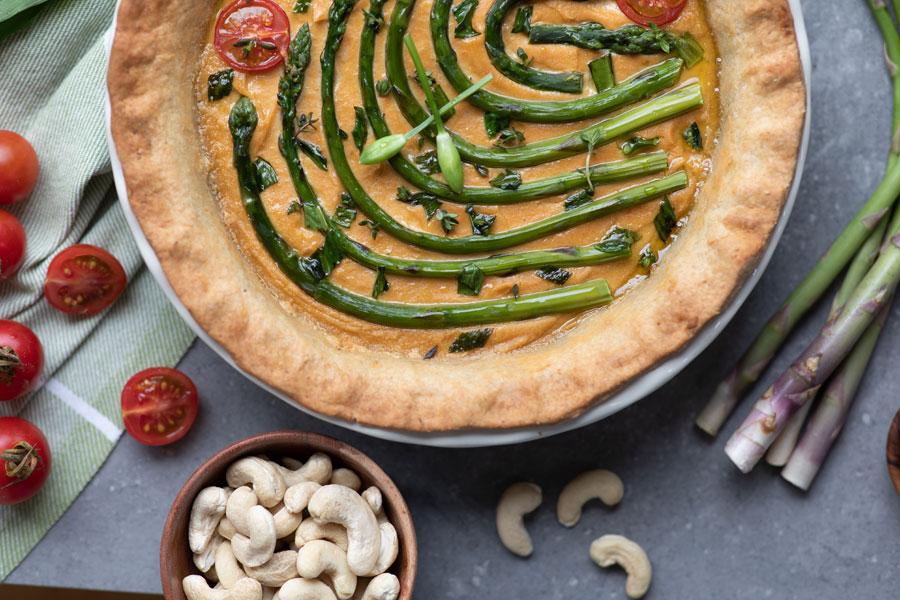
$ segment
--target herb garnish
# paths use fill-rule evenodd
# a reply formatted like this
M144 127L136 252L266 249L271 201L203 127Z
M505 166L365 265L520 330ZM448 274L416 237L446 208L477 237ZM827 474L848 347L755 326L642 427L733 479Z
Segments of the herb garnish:
M359 222L359 226L368 226L371 231L371 236L373 240L377 239L377 235L380 228L380 224L369 220L364 220Z
M464 39L480 35L472 26L472 19L478 4L478 0L463 0L453 8L452 12L458 23L454 31L455 37Z
M440 168L437 154L435 150L429 150L415 157L414 161L418 168L426 175L431 175L439 172Z
M306 13L311 5L311 0L297 0L292 10L293 13Z
M472 296L479 296L485 277L483 272L476 264L469 264L464 266L462 272L458 277L458 294Z
M298 139L297 144L300 150L310 158L316 166L323 170L328 170L327 158L319 146L303 139Z
M411 193L405 186L398 187L397 200L413 206L421 205L425 211L427 220L431 220L442 204L435 195L425 192Z
M594 197L594 190L586 188L576 192L565 199L564 204L564 210L567 211L583 206L591 202Z
M342 247L336 232L329 230L326 234L324 244L312 254L312 258L319 264L323 278L328 276L340 262L345 255Z
M516 145L525 140L525 133L511 126L503 129L499 132L497 141L495 141L494 146L500 148Z
M377 93L381 96L387 96L391 92L392 88L392 84L390 79L386 78L377 82L376 87Z
M234 71L231 69L227 69L211 74L208 79L208 101L214 101L219 100L227 96L232 92Z
M332 220L344 228L349 228L356 218L358 214L351 196L346 192L340 193L341 201L337 207L333 216Z
M390 285L386 278L385 271L386 269L383 265L376 268L376 277L373 288L372 297L376 299L382 294L386 292L390 289Z
M464 352L484 347L493 331L491 328L469 331L461 333L449 347L449 352L454 353Z
M355 116L355 122L351 134L355 145L360 152L364 149L368 134L368 126L364 109L362 107L354 106Z
M317 204L299 202L294 200L289 206L287 212L288 215L302 211L304 215L305 226L309 229L325 233L329 230L325 216Z
M607 233L603 240L596 245L597 249L605 252L616 253L631 248L632 245L642 237L636 232L628 229L615 227Z
M579 138L587 144L587 148L584 171L586 181L589 189L594 190L594 185L590 175L590 161L596 146L600 138L600 131L594 131L589 134L584 132Z
M512 288L512 291L513 297L517 299L519 294L519 288L518 284L514 284Z
M683 138L689 146L695 150L699 151L703 150L703 145L702 136L699 127L695 121L683 132Z
M484 113L483 118L486 132L488 137L492 138L499 134L504 129L508 127L510 122L510 116L497 112L488 111Z
M677 223L677 216L667 196L660 203L659 211L654 220L654 225L661 241L665 242L668 238Z
M489 169L481 165L473 164L472 166L479 175L483 177L488 177L489 175Z
M522 178L519 173L506 168L504 172L497 175L489 181L489 186L509 191L513 191L519 188L522 183Z
M531 20L533 12L533 7L529 5L530 6L520 7L517 12L515 18L511 31L513 33L529 33L531 29Z
M655 137L651 139L644 138L639 136L635 136L630 138L623 143L620 148L622 152L625 156L629 156L634 153L642 149L650 147L654 147L658 145L660 141L660 137Z
M262 157L258 157L253 163L259 185L259 190L260 192L264 190L278 182L277 174L271 164Z
M496 215L492 215L477 213L471 204L466 206L465 211L469 216L473 231L473 234L483 236L488 234L496 219Z
M540 269L535 272L536 275L541 278L561 286L564 285L571 276L570 272L558 267L552 266L548 266Z
M437 209L436 215L445 234L449 234L458 224L457 214L449 212L443 209Z
M647 269L653 264L657 262L657 257L648 243L641 252L638 260L638 264L643 268Z
M306 114L302 113L297 117L297 133L305 133L317 129L315 125L318 119L314 118L313 113L311 112Z
M253 37L243 38L234 42L233 45L236 48L241 48L243 51L243 58L247 59L253 51L254 49L259 48L270 51L275 51L279 48L274 43L262 40L257 36Z
M516 51L516 55L524 66L530 66L534 59L534 57L530 57L520 46Z
M433 358L436 354L438 350L438 346L436 345L427 352L426 353L423 358L424 360L428 360Z

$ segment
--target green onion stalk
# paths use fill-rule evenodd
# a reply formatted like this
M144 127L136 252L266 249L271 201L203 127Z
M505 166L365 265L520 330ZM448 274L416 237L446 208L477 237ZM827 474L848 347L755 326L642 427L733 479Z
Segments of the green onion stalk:
M500 113L518 121L544 123L570 122L596 117L647 98L655 93L672 86L678 82L684 63L680 58L673 58L638 73L621 83L598 94L570 100L548 101L530 101L497 94L483 89L472 96L470 102L482 110ZM432 40L437 61L444 75L458 93L470 85L470 78L460 68L448 34L450 16L453 0L433 0L430 23ZM396 52L403 34L407 30L415 0L397 0L389 23L386 56L388 71L407 76L401 59L398 64ZM400 95L408 93L397 85L398 81L392 74L391 79L395 85L394 93Z
M731 371L718 386L709 402L697 417L696 423L699 428L711 435L716 435L744 394L757 381L797 323L820 298L888 212L900 192L900 167L896 164L900 153L900 143L895 133L884 178L873 194L804 279L787 298L769 320ZM887 57L895 64L900 64L900 38L883 1L875 7L869 2L885 40ZM892 71L895 92L893 132L897 132L900 119L900 78Z
M366 321L393 327L423 329L463 327L535 318L546 315L574 312L611 303L612 296L608 285L603 279L518 297L457 304L419 305L384 302L350 292L332 283L322 276L319 260L301 256L298 251L287 243L274 227L259 196L259 181L250 156L250 141L258 123L257 109L249 98L242 97L234 106L229 117L229 125L234 145L234 159L243 205L260 241L282 272L304 291L323 304ZM332 13L349 12L355 2L339 0L332 6Z

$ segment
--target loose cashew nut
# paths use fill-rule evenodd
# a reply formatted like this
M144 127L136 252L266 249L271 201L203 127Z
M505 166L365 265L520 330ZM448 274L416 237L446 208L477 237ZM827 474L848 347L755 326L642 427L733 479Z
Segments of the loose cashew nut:
M626 571L627 577L625 589L628 597L633 599L642 598L647 592L651 582L652 572L650 561L641 546L629 539L619 535L604 535L593 542L590 547L590 556L595 563L602 567L608 567L618 563Z
M318 577L323 573L327 574L331 580L336 594L339 600L347 600L353 596L357 583L357 576L352 572L348 563L347 554L334 544L324 540L315 540L301 547L297 554L297 571L302 578L313 579Z
M268 508L275 506L282 501L287 486L283 477L270 462L256 457L245 457L230 465L226 472L226 480L231 487L236 488L250 484L258 499L260 504Z
M223 517L220 521L217 529L217 533L224 538L229 540L233 538L233 537L237 531L235 527L227 517Z
M313 519L305 519L297 529L294 543L299 548L312 541L319 539L323 539L332 542L342 550L346 552L348 548L348 535L346 530L343 526L336 523L320 523Z
M284 584L275 595L274 600L336 600L335 594L330 587L321 581L313 579L292 579Z
M193 554L193 561L196 567L203 573L207 573L213 566L215 562L215 553L218 547L225 539L217 533L215 533L212 539L207 545L205 551Z
M395 575L388 573L383 573L372 579L366 588L361 600L396 600L399 595L400 589L400 584L399 580Z
M395 527L388 521L379 524L381 539L379 555L375 565L372 570L367 575L372 576L376 576L384 573L393 564L397 557L399 552L399 539Z
M301 523L303 519L302 513L295 513L290 511L282 502L277 505L269 511L272 512L276 530L276 538L281 539L293 534Z
M506 548L515 554L522 557L530 556L533 551L532 543L523 521L524 516L538 508L542 501L542 493L540 487L532 483L521 482L513 484L503 493L498 504L496 516L496 526L501 541Z
M302 482L289 486L285 492L284 503L286 508L292 513L299 514L306 510L309 502L314 493L320 489L321 485L315 482Z
M286 458L282 460L289 467L286 467L274 462L270 463L282 477L288 486L291 486L300 483L312 481L323 485L329 482L332 475L332 466L331 459L325 454L318 452L310 457L305 464L295 460Z
M262 600L262 591L260 583L250 578L242 579L229 589L211 589L207 581L201 575L189 575L183 581L183 589L188 600Z
M572 527L580 520L583 504L592 499L600 499L608 506L616 505L622 498L624 493L624 487L620 478L613 472L606 470L593 470L578 475L565 486L560 494L557 505L557 516L560 523L567 527Z
M225 511L227 496L225 490L219 487L207 487L198 494L193 504L190 516L188 537L191 551L196 554L202 554L207 548Z
M375 486L371 486L364 491L361 495L378 518L381 515L383 510L383 495L379 488Z
M246 567L246 574L255 579L265 586L279 587L289 580L298 577L297 564L297 557L298 553L290 550L275 553L269 561L260 567Z
M247 577L247 575L238 563L234 553L230 542L226 540L218 546L215 556L216 573L223 588L229 589L233 587L242 579Z
M356 492L344 486L332 484L321 487L311 498L308 507L309 514L317 520L324 523L337 523L344 526L348 534L348 545L347 558L351 571L357 575L365 575L373 569L378 558L380 547L380 533L375 515L364 499Z
M240 533L246 536L249 535L249 527L246 521L248 511L254 506L258 505L258 499L256 494L248 486L241 486L233 491L229 497L226 506L225 517L236 532Z
M276 540L274 519L270 512L264 507L258 505L252 507L247 511L246 520L249 536L236 532L231 541L232 550L237 559L246 567L258 567L269 561L273 557Z
M330 484L342 485L358 492L362 486L362 482L358 475L352 470L345 468L340 468L333 471L330 480Z

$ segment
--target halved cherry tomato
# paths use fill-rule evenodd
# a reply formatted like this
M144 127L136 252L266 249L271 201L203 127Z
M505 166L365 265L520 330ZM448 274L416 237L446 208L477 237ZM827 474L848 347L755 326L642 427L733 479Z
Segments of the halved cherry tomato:
M651 22L658 26L662 26L675 20L684 8L687 0L616 0L621 10L633 21L645 27L649 26Z
M214 43L217 51L228 64L238 70L248 72L260 72L269 70L281 64L287 54L290 41L290 22L283 9L271 0L237 0L221 11L216 24Z
M25 231L17 218L7 211L0 210L0 280L10 278L18 269L24 260L26 244Z
M28 141L23 137L11 131L0 130L0 205L12 204L21 201L29 195L36 185L39 173L39 164L37 155Z
M0 320L0 402L17 399L32 390L35 386L42 372L44 361L44 355L41 343L33 331L24 325L12 320Z
M45 296L52 306L65 313L72 314L94 314L103 310L115 302L125 289L127 281L126 273L117 259L103 248L85 244L79 244L68 248L59 253L50 264L44 288Z
M51 456L49 444L40 429L26 420L16 417L0 417L0 505L8 505L20 503L34 496L43 486L50 473L51 467Z
M158 367L145 370L134 375L126 384L122 392L121 403L124 423L127 430L136 440L144 444L154 446L165 445L181 439L188 431L194 422L198 409L198 395L195 385L188 376L177 370L165 367Z

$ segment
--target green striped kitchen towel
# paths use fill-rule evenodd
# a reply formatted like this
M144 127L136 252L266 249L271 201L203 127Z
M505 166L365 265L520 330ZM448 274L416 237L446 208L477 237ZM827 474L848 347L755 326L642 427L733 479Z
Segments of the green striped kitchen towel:
M18 415L38 425L47 436L53 452L53 472L45 488L30 501L16 506L0 506L0 582L11 572L69 506L106 459L123 430L118 402L122 386L134 372L151 366L176 365L194 337L169 304L143 264L114 193L105 129L105 74L107 61L103 37L113 18L115 0L53 0L41 11L32 27L0 41L0 129L11 129L25 136L37 150L41 165L41 176L32 197L9 208L22 222L28 237L27 261L14 279L0 283L0 318L12 318L34 329L44 346L46 361L41 388L27 398L0 404L0 416ZM55 310L43 299L42 288L48 264L59 250L79 242L102 246L119 258L131 281L123 296L106 312L90 317L71 317Z

